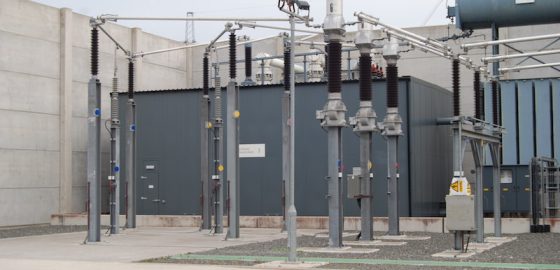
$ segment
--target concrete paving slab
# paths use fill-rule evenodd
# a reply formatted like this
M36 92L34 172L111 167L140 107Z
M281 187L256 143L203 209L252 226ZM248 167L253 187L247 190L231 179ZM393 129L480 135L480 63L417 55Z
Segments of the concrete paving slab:
M356 232L345 232L341 234L343 238L348 237L356 237L360 234ZM321 233L315 234L315 237L320 238L327 238L329 237L328 232L324 233Z
M470 250L478 253L489 250L498 246L499 246L498 244L494 243L487 243L489 242L483 243L479 243L473 242L475 243L469 243L468 246L468 250Z
M271 262L270 262L254 265L255 268L276 269L306 269L320 267L328 264L328 262L303 262L305 261L291 263L286 261L273 261Z
M364 249L352 248L348 246L344 246L346 247L337 248L323 247L308 247L298 248L298 251L302 252L311 253L319 253L340 254L369 254L374 253L379 251L379 249Z
M381 240L398 241L417 241L428 240L432 237L428 236L420 236L400 235L394 236L392 235L383 235L385 236L376 237Z
M473 251L469 251L465 252L454 250L447 250L445 251L431 255L433 256L431 257L448 258L462 259L471 257L477 254L477 253Z
M178 254L207 251L213 249L285 238L274 229L241 229L241 234L244 238L234 241L223 241L223 237L209 237L205 234L198 231L198 228L149 228L145 227L132 230L126 230L119 234L108 237L103 235L102 242L83 244L86 232L47 235L0 239L0 258L11 259L62 260L89 261L122 262L131 262Z
M345 241L344 244L350 246L402 246L407 244L407 242L388 241L374 240L372 241Z
M485 240L485 242L493 243L497 243L501 244L506 243L517 240L517 237L486 237Z
M72 261L35 260L4 259L0 259L0 264L3 270L19 270L23 269L28 270L72 270L76 269L85 270L97 270L101 269L106 270L159 270L163 269L170 270L234 270L255 269L250 267L228 266L200 265L176 264L138 263L108 262L98 261L94 262L82 261ZM271 270L275 268L267 268Z

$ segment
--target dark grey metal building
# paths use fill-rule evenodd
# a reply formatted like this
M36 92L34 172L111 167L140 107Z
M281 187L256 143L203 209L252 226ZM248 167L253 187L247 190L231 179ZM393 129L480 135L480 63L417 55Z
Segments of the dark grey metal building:
M199 215L201 211L201 196L199 145L200 139L199 102L202 94L199 88L138 92L135 97L137 104L137 192L138 214L181 215ZM398 151L400 167L400 212L402 216L438 216L442 214L444 198L452 175L451 133L448 127L436 125L436 118L451 116L451 93L441 87L410 77L404 77L399 80L400 106L404 123L403 127L404 135L399 141ZM281 132L281 101L283 85L242 87L240 93L240 144L265 144L265 158L241 158L241 215L282 215ZM315 111L321 109L327 99L326 83L297 84L296 91L296 205L300 216L327 216L327 183L325 179L327 172L327 137L315 117ZM383 136L376 134L373 142L374 199L374 216L387 216L387 184L386 144ZM359 140L349 127L343 130L343 166L345 174L352 173L352 167L359 167ZM379 121L383 120L386 109L386 84L384 80L375 80L373 86L373 102ZM357 81L343 82L343 99L348 108L348 115L354 115L359 105ZM345 198L344 215L359 216L359 211L356 201ZM121 108L125 108L126 96L121 95Z

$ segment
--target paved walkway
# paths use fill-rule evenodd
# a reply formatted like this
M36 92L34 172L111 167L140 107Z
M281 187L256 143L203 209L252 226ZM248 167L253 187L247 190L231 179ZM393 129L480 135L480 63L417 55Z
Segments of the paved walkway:
M142 260L173 255L206 251L218 248L272 240L286 237L276 229L241 229L241 239L225 241L223 235L210 236L206 233L199 232L197 228L146 228L126 230L120 234L112 236L103 236L101 242L97 243L83 244L86 232L57 234L0 239L0 269L65 269L66 265L71 269L162 269L162 266L153 266L141 264L142 268L138 268L138 264L130 264ZM199 265L193 268L183 267L179 269L225 269L223 268L203 268ZM166 269L178 269L171 265L164 265ZM69 267L72 265L78 265L81 267ZM126 268L122 265L131 265Z

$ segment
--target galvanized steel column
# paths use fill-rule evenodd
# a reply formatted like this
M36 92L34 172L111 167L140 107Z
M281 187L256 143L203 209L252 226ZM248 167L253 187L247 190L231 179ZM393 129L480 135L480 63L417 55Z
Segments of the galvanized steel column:
M135 166L135 134L136 130L135 119L134 83L134 64L131 59L129 63L128 78L128 100L125 120L126 132L125 136L126 140L125 149L125 158L126 162L125 166L126 186L126 228L136 228L136 207Z
M94 27L91 33L91 40L92 44L91 51L91 64L92 76L88 85L88 133L87 160L88 196L88 233L87 242L100 242L100 225L101 203L101 172L100 168L101 158L100 142L101 94L101 84L97 76L98 75L99 49L98 29Z
M239 164L239 119L240 115L239 108L239 90L236 81L236 37L234 33L231 33L229 39L230 53L229 57L230 73L230 81L227 87L227 115L228 119L227 138L227 172L229 191L229 211L228 215L229 225L227 238L239 238L240 193Z

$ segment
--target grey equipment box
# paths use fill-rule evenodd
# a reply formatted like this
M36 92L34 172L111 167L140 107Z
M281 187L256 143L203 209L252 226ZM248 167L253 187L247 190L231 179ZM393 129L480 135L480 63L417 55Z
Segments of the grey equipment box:
M360 189L361 181L361 168L359 167L354 167L353 170L353 174L349 175L347 175L347 196L349 199L353 199L360 198L362 194L361 193L361 187Z
M447 195L446 198L446 226L449 231L475 231L475 204L473 195Z

